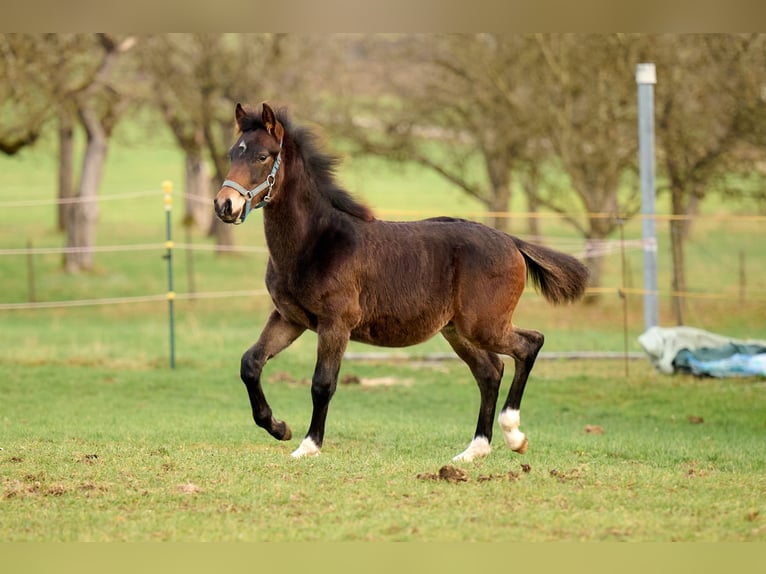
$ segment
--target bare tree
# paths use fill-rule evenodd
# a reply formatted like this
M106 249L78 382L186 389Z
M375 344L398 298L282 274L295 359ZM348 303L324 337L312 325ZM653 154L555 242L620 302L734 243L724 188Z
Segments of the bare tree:
M530 191L542 205L558 213L581 233L588 241L605 239L617 228L619 214L630 216L638 210L637 186L628 186L620 195L624 178L635 172L637 150L634 70L638 45L623 35L536 35L536 64L533 74L527 78L535 94L535 108L528 111L534 114L553 153L539 158L537 162L547 164L537 188ZM599 286L603 259L597 256L590 256L586 251L586 260L591 272L591 286Z
M129 101L120 93L115 80L114 69L121 55L131 49L135 42L134 38L129 37L119 42L105 34L96 34L100 53L99 63L92 80L85 88L73 95L79 120L86 133L86 145L75 203L69 212L66 230L68 251L65 255L64 268L69 273L90 270L93 265L93 251L98 210L96 198L106 161L111 133L121 113Z
M147 37L140 48L144 68L151 80L153 100L184 154L185 162L185 207L184 222L207 229L212 225L209 202L204 200L210 195L211 178L206 159L206 144L199 116L202 103L199 89L194 85L200 78L196 75L195 62L198 57L196 53L200 48L191 35L176 34Z
M448 34L382 37L351 38L353 54L347 64L356 68L348 77L365 91L376 91L376 98L350 88L335 110L335 127L356 144L359 152L416 162L432 170L486 206L491 215L492 224L499 229L508 229L507 212L511 195L513 169L522 163L533 126L524 112L529 90L517 79L524 76L526 64L525 52L529 39L525 37L487 34L469 35ZM434 140L448 143L442 146L428 145ZM480 167L478 177L474 168L478 159Z
M97 37L87 34L1 34L0 39L0 72L4 81L0 83L0 149L5 153L12 154L35 142L43 129L52 129L52 120L58 120L59 156L59 200L58 228L64 230L68 221L74 189L74 132L78 122L76 96L85 90L94 82L100 66L100 49Z
M657 138L661 150L660 165L667 179L674 218L670 220L673 305L676 323L684 324L683 294L686 290L684 245L692 220L702 201L711 191L724 188L731 194L741 193L737 188L745 178L729 178L732 173L746 174L754 171L755 157L745 151L766 147L766 115L764 111L764 87L766 83L766 35L674 35L647 38L646 57L655 61L658 68L658 83L656 89Z
M100 52L97 39L88 34L46 34L38 37L46 58L46 83L47 97L58 121L58 141L59 145L58 162L58 230L65 231L72 218L73 200L77 192L75 177L75 147L74 136L79 124L76 95L86 90L94 81L99 70Z
M374 58L367 57L364 63L374 62L385 81L369 109L345 102L348 133L363 152L416 161L436 171L465 192L482 201L492 213L507 212L514 174L521 183L533 209L540 205L558 212L589 240L602 239L615 229L618 213L637 210L637 203L630 192L626 198L619 198L620 184L636 162L634 61L636 49L630 39L620 36L514 35L479 35L399 36L371 41ZM599 284L601 259L588 257L593 286ZM507 218L495 214L493 225L507 230ZM378 124L360 125L363 118L379 117ZM448 143L442 146L428 145L428 136ZM477 157L483 168L478 177L474 168Z
M155 102L185 155L186 173L187 218L210 225L209 234L215 236L219 249L233 245L233 228L209 216L211 192L219 188L228 170L227 151L232 142L234 126L233 111L236 103L254 103L295 94L301 84L301 71L306 69L304 43L298 36L292 43L282 34L229 34L195 33L191 34L166 34L148 38L142 50L144 69L151 77ZM202 210L193 209L192 206L201 206Z

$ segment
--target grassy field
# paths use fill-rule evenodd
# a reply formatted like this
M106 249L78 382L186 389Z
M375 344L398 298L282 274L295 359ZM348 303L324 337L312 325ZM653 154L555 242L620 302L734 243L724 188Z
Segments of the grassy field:
M499 439L487 460L459 466L467 480L455 482L433 478L470 441L479 395L466 369L457 362L436 363L346 362L340 377L356 376L361 383L341 385L331 408L325 449L319 458L295 461L289 458L311 417L307 376L311 371L310 345L302 345L272 362L265 388L276 414L292 424L298 438L286 444L275 441L251 423L246 395L233 367L239 352L226 341L241 338L214 325L202 330L226 340L207 340L207 350L170 372L145 355L128 356L116 340L146 338L145 345L160 344L161 321L122 325L106 342L73 345L73 337L99 341L106 325L94 320L68 340L61 327L54 329L36 357L19 349L20 357L0 361L0 391L3 397L0 467L0 539L7 541L576 541L766 541L763 500L765 493L763 382L700 380L656 375L644 362L633 364L630 377L619 376L621 364L539 361L525 397L522 427L530 437L530 450L523 457L508 451ZM201 326L182 323L183 330L198 331Z
M361 382L342 385L331 406L325 447L320 458L294 461L289 456L308 426L315 337L309 333L266 367L264 388L277 416L290 422L296 437L289 443L277 443L252 423L245 390L238 378L239 356L255 339L270 305L266 296L177 301L177 369L169 370L167 308L164 302L36 310L0 310L0 540L7 541L673 541L766 541L765 382L753 379L719 381L657 375L646 361L631 361L628 377L621 361L539 361L530 379L522 409L522 429L529 435L530 451L522 457L505 449L499 436L489 459L459 466L461 481L435 478L471 440L479 394L465 366L458 362L346 361L340 375ZM760 222L711 217L698 221L689 246L690 285L702 293L727 294L731 297L697 297L690 302L689 324L733 336L766 338L766 243ZM161 181L181 177L181 157L162 138L143 145L130 134L121 136L110 155L102 197L157 189L156 198L103 201L98 233L101 246L164 242ZM58 253L34 257L36 299L42 301L163 294L167 283L161 250L98 254L95 272L71 277L62 272ZM386 216L406 218L438 213L461 215L480 212L479 206L433 177L409 167L399 170L374 159L348 161L340 177ZM546 351L623 351L623 300L607 294L598 306L551 307L530 291L521 303L516 323L546 332ZM54 198L55 164L52 150L44 146L16 158L0 158L0 203ZM196 291L262 290L264 254L247 252L225 258L200 250L194 258ZM6 207L0 210L0 250L62 245L52 206ZM0 255L1 304L28 300L28 260L22 255ZM628 349L635 352L643 321L640 297L628 297ZM542 221L549 242L577 251L573 233L553 218ZM236 230L238 245L263 245L258 218ZM604 286L618 288L622 282L619 253L605 261ZM628 251L627 286L641 285L641 255ZM189 291L185 253L177 252L176 291ZM739 301L739 250L747 252L747 297ZM449 348L437 338L409 352L417 355ZM668 256L660 259L661 286L668 285ZM626 237L640 236L640 222L629 223ZM661 300L663 323L669 323L668 301ZM200 231L193 232L196 245L210 245ZM181 242L180 215L176 214L174 236ZM746 208L718 206L722 216ZM513 227L523 233L524 222L513 220ZM350 351L371 350L354 344Z

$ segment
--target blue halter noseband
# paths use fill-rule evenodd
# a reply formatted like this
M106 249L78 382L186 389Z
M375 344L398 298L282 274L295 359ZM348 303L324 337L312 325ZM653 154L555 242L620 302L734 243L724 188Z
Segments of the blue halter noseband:
M258 209L263 207L270 201L272 191L277 173L281 163L281 142L280 145L280 151L276 158L272 169L266 180L251 190L245 188L237 182L228 179L223 182L222 187L229 187L240 193L246 200L245 208L237 224L243 223L252 209ZM268 192L255 206L251 206L252 199L259 193L268 187Z

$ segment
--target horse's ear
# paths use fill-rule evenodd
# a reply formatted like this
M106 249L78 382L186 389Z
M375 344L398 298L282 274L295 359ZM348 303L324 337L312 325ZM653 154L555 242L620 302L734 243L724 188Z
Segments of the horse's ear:
M262 115L261 120L267 132L281 140L284 132L282 125L278 121L275 113L271 107L265 102L262 105Z
M239 127L240 131L244 131L242 128L242 120L247 114L243 107L240 103L237 103L235 110L235 117L238 128Z
M276 116L274 112L270 106L265 102L263 102L262 107L262 115L261 120L267 132L271 135L273 134L273 131L276 124Z

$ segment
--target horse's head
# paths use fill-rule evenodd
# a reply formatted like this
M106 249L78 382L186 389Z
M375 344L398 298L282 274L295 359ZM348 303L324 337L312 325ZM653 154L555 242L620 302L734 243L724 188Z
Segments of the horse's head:
M260 115L237 104L235 112L235 118L241 134L229 152L231 165L221 188L214 200L214 206L217 216L226 223L242 223L253 208L263 207L271 198L272 189L276 181L281 161L281 150L284 133L284 129L270 106L263 102Z

